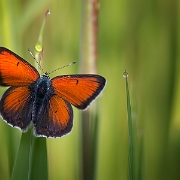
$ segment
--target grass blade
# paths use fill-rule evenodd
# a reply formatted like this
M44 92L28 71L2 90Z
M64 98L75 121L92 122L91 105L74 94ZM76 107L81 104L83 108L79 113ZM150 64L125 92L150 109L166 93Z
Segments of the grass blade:
M22 134L19 148L17 156L14 164L13 171L11 176L11 180L24 179L30 179L28 178L29 172L29 159L31 148L32 143L31 145L32 134L30 130L26 133L24 133Z
M128 73L125 71L123 75L123 76L126 80L126 89L127 101L127 105L128 121L129 137L129 163L128 161L129 165L128 163L129 171L129 180L134 180L134 149L133 134L133 126L132 122L131 109L130 98L129 91L128 82L127 77L128 79Z
M46 139L47 138L37 138L33 136L32 141L32 153L29 155L31 156L30 159L30 175L29 179L34 180L40 179L47 180L48 178L48 169L47 156Z

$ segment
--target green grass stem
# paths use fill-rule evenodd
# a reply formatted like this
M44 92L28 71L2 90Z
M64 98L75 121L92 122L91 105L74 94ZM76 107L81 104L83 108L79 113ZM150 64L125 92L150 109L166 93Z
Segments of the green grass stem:
M48 170L47 155L46 138L36 138L30 131L27 133L23 133L22 136L20 143L18 154L17 158L15 162L13 171L12 176L12 180L19 179L32 179L30 180L36 179L40 179L47 180L48 178ZM49 14L49 10L45 13L45 17L40 31L39 36L37 43L35 47L36 51L36 62L35 60L36 65L41 64L41 60L43 48L43 36L45 24L45 19L46 21L47 14Z
M129 137L128 135L129 139L129 150L128 167L129 167L128 174L129 180L133 180L135 179L134 174L134 148L133 131L133 125L131 112L131 108L130 97L128 83L128 73L125 71L123 75L125 77L126 83L126 88L127 102L127 106L128 122L128 129Z

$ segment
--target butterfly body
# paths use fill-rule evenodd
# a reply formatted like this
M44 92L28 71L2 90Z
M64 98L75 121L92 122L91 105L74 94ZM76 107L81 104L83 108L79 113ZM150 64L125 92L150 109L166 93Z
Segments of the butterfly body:
M47 73L46 73L41 77L36 69L22 58L11 51L3 47L0 47L0 86L12 86L5 91L0 101L0 113L5 122L14 127L21 129L22 131L26 131L31 123L34 127L34 133L36 136L53 137L60 137L70 132L73 125L73 113L72 104L79 109L86 109L93 100L98 96L105 86L106 80L102 76L90 74L68 75L57 76L51 79L49 77Z
M39 119L38 117L42 110L44 105L47 105L47 103L54 94L54 89L48 76L44 75L43 76L39 78L28 87L29 88L31 93L29 98L30 98L29 102L33 104L31 105L30 103L29 106L32 107L32 121L35 125L37 123L37 119Z

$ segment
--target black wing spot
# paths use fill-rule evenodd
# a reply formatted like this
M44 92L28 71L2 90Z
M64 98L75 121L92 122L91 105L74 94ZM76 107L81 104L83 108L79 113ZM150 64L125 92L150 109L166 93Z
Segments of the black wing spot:
M54 112L57 113L57 110Z
M79 81L77 79L76 81L76 85L77 85Z
M18 66L20 62L18 62L17 65Z

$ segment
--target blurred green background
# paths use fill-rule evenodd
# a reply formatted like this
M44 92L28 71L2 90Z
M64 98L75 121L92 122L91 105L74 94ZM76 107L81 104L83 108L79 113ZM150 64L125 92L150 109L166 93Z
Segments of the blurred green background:
M98 60L97 65L98 73L106 78L108 83L99 100L100 107L96 162L96 179L101 180L119 179L124 180L128 179L128 130L126 102L125 79L121 76L125 69L129 74L129 82L134 130L135 171L136 179L149 180L171 180L180 179L180 76L179 69L180 65L179 60L180 50L180 1L176 0L145 0L139 0L135 1L131 0L116 0L112 1L104 0L100 2L99 13L98 52ZM82 1L62 0L0 0L0 46L4 46L10 49L34 65L34 60L28 52L26 48L30 48L33 52L37 40L44 15L47 9L51 9L51 14L47 19L44 37L44 55L43 70L50 71L76 60L76 65L55 72L51 77L62 74L74 74L79 73L80 65L80 46L82 11ZM67 180L81 179L82 167L82 146L81 142L82 136L80 117L79 111L74 108L75 113L74 126L72 132L63 138L53 139L47 139L49 179L69 179ZM18 150L21 134L19 130L12 128L0 120L0 179L9 179L13 165L11 160L15 158ZM1 95L6 89L1 87L0 91Z

